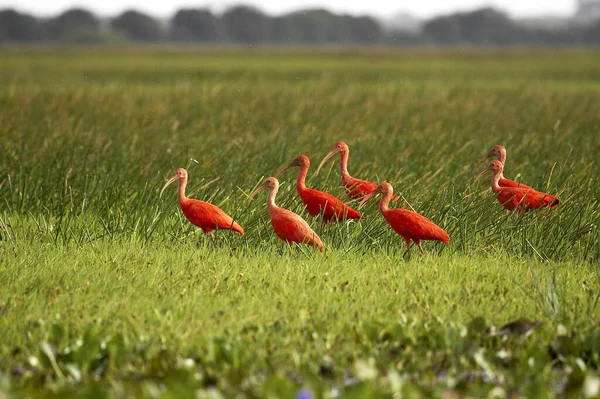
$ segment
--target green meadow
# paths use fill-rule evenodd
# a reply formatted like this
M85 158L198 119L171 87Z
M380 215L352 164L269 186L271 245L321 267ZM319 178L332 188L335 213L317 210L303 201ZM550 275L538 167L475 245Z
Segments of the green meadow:
M192 47L112 48L6 48L0 49L0 397L293 398L303 388L316 398L600 397L600 52L589 50L433 50ZM407 255L403 239L386 224L374 200L361 209L366 218L324 226L306 213L294 187L296 168L282 175L277 203L302 215L325 242L324 254L306 246L286 246L272 231L263 192L248 204L249 193L301 153L312 159L307 186L331 192L354 207L341 186L338 155L315 176L318 163L341 139L350 146L349 173L360 178L391 183L403 204L429 218L450 233L451 244L423 241L424 257L415 248ZM505 175L561 198L559 207L518 215L504 210L492 194L488 177L472 186L477 161L498 143L508 151ZM179 166L189 170L188 196L216 204L242 224L246 235L216 230L214 243L186 220L180 210L174 185L159 199L159 191ZM544 323L526 336L500 336L491 332L520 317Z

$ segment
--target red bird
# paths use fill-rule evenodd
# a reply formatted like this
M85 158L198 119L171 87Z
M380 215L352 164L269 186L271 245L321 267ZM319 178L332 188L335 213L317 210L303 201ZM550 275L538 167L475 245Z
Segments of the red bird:
M187 198L185 194L185 190L188 180L188 175L186 169L179 168L171 179L165 184L160 193L161 198L165 188L175 181L179 179L178 196L179 204L186 218L193 224L201 228L205 234L210 234L214 241L213 229L230 229L244 236L244 231L240 225L234 221L232 217L227 214L217 206L203 201Z
M378 185L373 182L355 178L349 175L347 168L349 153L349 148L345 142L339 141L334 147L325 157L321 162L316 173L317 175L325 162L337 153L341 153L341 160L340 164L341 170L342 183L345 188L347 193L350 198L359 200L376 189ZM392 199L397 200L398 196L393 196Z
M318 235L314 232L303 218L291 211L278 207L275 203L275 198L279 188L279 181L274 177L269 177L252 193L248 200L249 203L257 193L266 189L270 189L267 199L267 205L271 220L272 226L277 236L289 244L294 243L302 244L303 243L311 245L323 252L324 248L321 240Z
M298 193L308 212L312 216L323 215L323 220L328 223L335 219L336 221L344 218L351 219L358 219L363 217L360 213L345 204L340 200L334 196L324 192L313 189L307 188L305 184L305 180L310 166L310 161L308 157L304 155L300 155L294 159L291 163L279 172L276 177L292 167L296 166L300 167L296 185Z
M488 167L477 176L474 183L488 171L493 171L492 184L492 190L501 204L507 209L512 211L516 209L517 212L526 211L543 207L547 207L556 208L559 203L559 199L551 195L539 192L531 188L513 187L502 187L498 184L502 174L503 166L499 161L495 160L490 163Z
M386 220L393 230L405 239L407 246L408 252L410 252L410 240L414 241L423 255L424 253L421 244L421 240L436 240L447 244L451 241L449 235L441 228L425 217L415 212L401 208L389 209L389 203L393 195L393 188L389 183L383 182L372 192L364 197L359 206L361 206L374 196L382 192L383 196L379 204L380 210Z
M483 162L487 159L496 156L498 157L498 160L502 165L504 167L507 155L505 147L501 145L497 145L492 148L489 153L480 160L476 166L475 169ZM501 173L500 178L498 183L500 187L512 187L523 188L527 189L531 187L524 184L505 178Z

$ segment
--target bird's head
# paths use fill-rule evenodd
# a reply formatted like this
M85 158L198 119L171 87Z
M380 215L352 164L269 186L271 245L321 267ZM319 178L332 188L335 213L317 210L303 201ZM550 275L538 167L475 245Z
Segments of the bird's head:
M503 166L501 162L497 160L491 161L487 168L482 171L475 179L472 184L473 187L477 181L486 173L491 171L495 177L498 173L502 173L503 169Z
M163 193L167 186L168 186L175 181L178 180L186 179L188 175L187 176L187 171L183 168L178 168L173 176L166 183L163 187L160 193L160 197L162 197Z
M319 165L315 174L318 174L323 164L329 159L333 156L338 153L342 153L342 154L349 151L349 149L346 143L342 141L341 141L337 143L336 143L332 150L326 155Z
M248 202L249 202L260 192L267 189L272 190L278 190L279 186L279 183L276 177L269 177L258 187L254 191L250 196L249 195Z
M480 164L484 162L485 160L493 157L497 157L499 161L503 156L505 157L506 152L505 148L501 145L496 145L478 162L474 169L474 170L478 168Z
M375 196L379 194L384 194L384 195L388 193L393 196L393 188L390 184L386 182L383 182L379 184L375 190L368 194L363 197L359 204L359 208L363 206L368 200Z
M303 167L307 168L310 167L310 161L308 157L304 155L299 155L289 164L286 167L279 171L275 177L279 176L284 172L293 167Z

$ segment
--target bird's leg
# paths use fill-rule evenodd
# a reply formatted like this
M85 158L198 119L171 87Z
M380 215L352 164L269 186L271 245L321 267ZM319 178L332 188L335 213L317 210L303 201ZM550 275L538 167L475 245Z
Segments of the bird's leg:
M415 242L420 250L421 254L424 255L424 250L422 248L420 240L415 240Z
M213 231L212 232L211 230L210 235L213 243L215 240L215 236Z
M407 248L407 253L406 251L405 256L410 255L410 239L406 238L404 238L406 242Z

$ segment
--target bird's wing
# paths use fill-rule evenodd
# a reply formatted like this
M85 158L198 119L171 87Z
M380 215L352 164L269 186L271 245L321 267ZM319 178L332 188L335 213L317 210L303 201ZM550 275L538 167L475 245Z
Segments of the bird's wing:
M272 224L275 231L280 238L299 243L317 243L322 247L322 242L316 233L311 228L307 222L303 218L291 211L279 208L278 212L271 215Z
M362 215L333 195L317 190L307 188L305 196L305 203L310 214L312 214L309 206L313 208L313 211L317 209L317 213L324 212L327 214L333 214L341 216L347 214L347 218L358 218Z
M499 186L502 187L519 188L524 189L531 189L531 187L519 182L514 181L509 179L504 178L499 180Z
M440 227L424 216L412 211L400 208L395 209L390 209L385 216L387 221L397 233L405 237L418 239L431 240L439 240L448 243L450 238L448 234Z
M188 220L199 227L213 228L229 228L236 224L231 216L230 216L217 206L200 200L195 200L189 199L185 207L182 207L184 213Z

